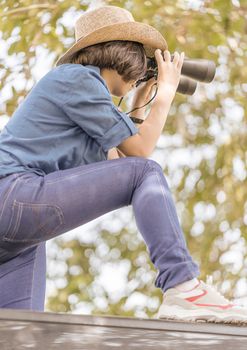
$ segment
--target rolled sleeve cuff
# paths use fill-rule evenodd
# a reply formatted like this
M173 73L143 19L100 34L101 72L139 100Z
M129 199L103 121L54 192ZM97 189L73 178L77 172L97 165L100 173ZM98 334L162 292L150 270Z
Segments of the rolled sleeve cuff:
M97 139L104 151L106 152L110 149L117 146L125 139L138 133L138 129L132 121L125 113L121 113L115 106L112 106L113 111L118 117L119 121L101 137Z

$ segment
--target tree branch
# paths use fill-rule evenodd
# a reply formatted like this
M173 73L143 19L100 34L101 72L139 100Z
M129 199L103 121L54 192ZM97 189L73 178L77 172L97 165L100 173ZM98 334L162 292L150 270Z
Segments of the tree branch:
M41 4L31 5L27 7L22 7L18 8L8 11L4 12L0 14L0 17L8 16L9 15L18 14L22 12L25 12L30 10L39 9L54 9L58 6L56 5L52 5L48 3L44 4Z

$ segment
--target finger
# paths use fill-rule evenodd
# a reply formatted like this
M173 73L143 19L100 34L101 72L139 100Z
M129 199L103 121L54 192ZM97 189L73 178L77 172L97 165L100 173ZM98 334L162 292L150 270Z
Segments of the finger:
M156 81L155 77L153 77L149 79L146 84L149 85L151 85L155 83Z
M157 63L159 63L162 57L162 53L160 49L156 49L154 54L156 59Z
M178 69L181 70L184 62L184 56L185 56L183 51L180 55L178 63Z
M157 80L154 78L155 79L151 79L151 81L148 87L151 91L156 84L157 84Z
M160 49L156 49L155 52L155 57L157 62L158 68L159 68L164 60L162 52Z
M177 66L179 62L180 57L178 53L179 52L174 52L173 63Z
M171 55L169 51L167 50L165 50L164 53L164 59L166 62L170 62L171 60Z
M155 90L157 85L157 82L155 82L152 86L150 91L151 93L152 95Z

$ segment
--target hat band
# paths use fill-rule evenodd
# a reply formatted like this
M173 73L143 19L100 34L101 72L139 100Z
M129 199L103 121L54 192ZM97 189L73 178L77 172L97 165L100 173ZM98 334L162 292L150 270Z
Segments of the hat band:
M134 21L123 21L125 22L110 23L104 26L103 26L96 28L94 27L92 31L89 31L85 33L79 34L78 31L76 31L75 36L76 42L77 42L83 38L84 38L93 33L99 30L103 30L103 29L108 27L112 25L119 25L131 23L136 22Z

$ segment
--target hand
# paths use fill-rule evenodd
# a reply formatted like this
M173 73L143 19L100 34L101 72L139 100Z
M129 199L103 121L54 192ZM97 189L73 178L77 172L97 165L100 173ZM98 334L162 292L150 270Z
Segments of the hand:
M116 147L109 149L108 152L107 156L107 160L111 160L119 158L119 155Z
M150 100L154 93L157 83L154 77L145 82L140 83L136 89L135 90L135 91L132 102L132 106L133 108L142 106L148 102Z
M164 50L163 55L161 50L157 49L155 52L155 57L157 62L158 70L158 74L157 81L158 87L162 85L163 86L164 85L168 87L174 95L176 91L180 80L181 72L182 67L184 59L184 53L178 54L180 53L176 52L175 51L173 60L171 60L171 56L169 51L168 50Z

